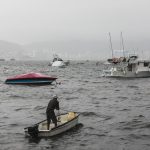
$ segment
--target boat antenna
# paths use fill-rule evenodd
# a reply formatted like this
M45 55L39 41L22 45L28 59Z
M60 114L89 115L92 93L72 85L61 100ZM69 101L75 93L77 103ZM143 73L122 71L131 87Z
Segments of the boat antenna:
M109 36L110 44L110 48L112 52L112 57L113 59L114 55L112 44L111 35L109 31Z
M123 56L125 57L124 44L122 32L121 33L120 37L121 35L121 41L123 52Z

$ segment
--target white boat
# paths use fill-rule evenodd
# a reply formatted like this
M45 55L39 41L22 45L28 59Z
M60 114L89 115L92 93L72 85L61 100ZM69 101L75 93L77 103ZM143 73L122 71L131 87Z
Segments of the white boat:
M51 65L54 67L64 67L66 65L62 59L57 55L54 55L54 57L53 61Z
M137 56L138 55L130 55L130 56L123 59L116 59L116 57L114 62L112 59L112 65L110 69L108 70L103 70L103 72L102 76L110 77L114 77L118 78L118 77L135 78L143 78L150 77L150 60L139 60ZM125 61L122 61L123 60Z
M134 54L129 54L127 50L126 52L124 49L124 46L122 32L121 33L121 38L122 50L115 51L120 55L120 54L122 55L118 57L114 57L114 51L112 46L111 37L110 33L109 32L110 42L110 46L112 53L112 58L107 61L111 64L111 68L106 70L103 70L102 76L111 77L116 77L114 78L122 77L133 78L137 78L141 77L142 78L146 77L150 77L150 60L139 60L138 56Z
M47 120L42 121L32 126L25 128L24 127L25 133L26 136L37 137L51 137L62 133L76 126L78 123L79 114L74 112L68 112L70 113L63 114L59 116L58 116L57 120L58 118L58 126L56 127L55 128L53 123L50 124L50 128L51 129L47 130Z

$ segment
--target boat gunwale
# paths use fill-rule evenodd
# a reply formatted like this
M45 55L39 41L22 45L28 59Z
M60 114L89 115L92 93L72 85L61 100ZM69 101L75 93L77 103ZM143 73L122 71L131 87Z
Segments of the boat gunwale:
M52 131L56 130L65 125L69 123L78 118L80 114L77 113L77 116L76 116L72 119L58 126L51 129L50 131Z

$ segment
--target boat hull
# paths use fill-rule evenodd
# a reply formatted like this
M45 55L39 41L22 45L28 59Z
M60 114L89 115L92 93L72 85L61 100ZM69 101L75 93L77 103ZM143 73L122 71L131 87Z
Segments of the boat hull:
M141 72L137 72L139 73L133 72L126 72L128 73L120 72L114 72L112 73L110 72L104 75L104 74L102 75L106 77L119 78L146 78L150 77L150 71L143 71Z
M62 133L66 131L67 131L72 128L78 124L78 118L77 118L73 120L68 123L64 124L64 125L57 128L53 130L51 130L51 132L40 131L38 134L38 137L51 137Z
M65 65L66 64L62 61L56 61L52 63L52 66L55 67L64 67Z
M39 85L50 84L54 81L56 80L54 79L55 80L49 79L17 79L11 80L13 79L8 79L4 82L7 84L21 84L32 85L30 84L35 85Z

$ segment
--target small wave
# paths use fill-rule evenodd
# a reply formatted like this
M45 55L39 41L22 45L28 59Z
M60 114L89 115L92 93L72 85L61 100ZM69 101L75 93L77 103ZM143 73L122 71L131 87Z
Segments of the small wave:
M94 116L99 117L99 115L94 112L83 112L82 115L85 116Z
M46 108L46 106L37 106L33 109L36 110L42 110Z
M132 121L128 122L120 122L120 126L116 129L127 130L132 130L146 128L150 128L150 123L148 122L143 122L142 120L134 119Z
M85 127L85 129L92 130L94 130L94 128L90 126L91 127Z
M128 85L130 86L126 86L129 88L140 88L138 86Z
M19 126L19 124L15 123L9 124L10 128L11 127Z
M117 91L121 91L118 89L114 90Z
M92 83L98 84L99 83L103 83L99 81L93 81Z
M82 93L84 91L88 91L90 89L80 88L76 90L78 91L76 92Z
M106 136L106 134L88 134L91 136L98 136L99 137Z
M112 118L114 117L110 116L108 116L104 117L105 122L107 120L113 119Z
M0 125L1 130L2 128L8 126L6 125Z
M116 98L124 100L129 99L127 97L119 96Z
M95 104L97 105L94 107L99 107L97 104L100 104L100 102L98 101L94 102L91 103L94 104Z
M15 111L26 110L30 109L31 108L27 108L23 107L24 108L18 108L14 109Z
M8 97L14 98L18 98L25 99L26 97L18 95L11 95Z
M33 115L31 115L26 118L34 118L36 116Z
M144 118L146 117L142 115L138 115L137 118Z
M19 108L15 109L15 111L19 111L23 109L22 108Z
M136 139L141 139L142 138L141 135L134 134L130 134L129 137L129 138Z
M147 124L142 124L144 125L140 128L150 128L150 123L145 123Z
M142 134L131 134L128 136L130 140L131 138L134 139L144 139L142 140L146 139L146 140L150 138L150 135Z
M41 112L43 113L40 113L40 115L45 115L45 112Z
M108 99L109 98L103 97L99 99L104 100Z
M68 97L64 99L68 100L79 99L77 98L79 97Z
M1 118L7 119L10 117L5 116Z
M90 81L88 80L83 80L82 82L88 83Z
M123 108L125 109L121 109L118 111L130 111L132 109Z
M23 135L24 137L24 133L23 132L21 133L16 133L16 135L18 135L22 137Z
M96 129L92 128L89 127L85 129L88 129L88 132L85 133L85 136L91 136L89 137L96 136L98 137L107 136L108 132L95 130ZM90 130L89 131L89 129L90 129Z
M98 116L101 118L103 118L102 121L106 121L111 119L115 117L113 116L109 116L101 114L101 115ZM101 120L100 119L100 121L101 121Z
M63 94L73 94L73 91L64 91Z

